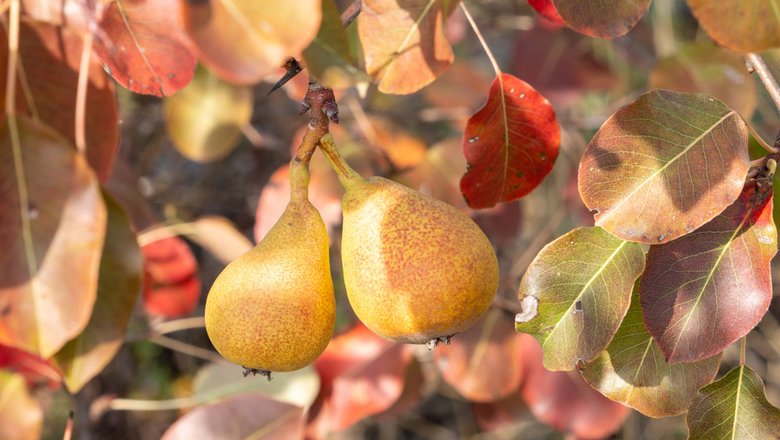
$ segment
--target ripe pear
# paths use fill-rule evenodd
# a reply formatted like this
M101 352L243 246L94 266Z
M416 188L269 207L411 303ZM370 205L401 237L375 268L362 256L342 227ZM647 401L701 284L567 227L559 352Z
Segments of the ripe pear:
M266 373L273 371L292 371L310 364L325 348L333 333L335 314L335 300L330 270L326 228L318 212L308 200L309 167L294 159L290 166L290 201L281 217L257 246L228 265L215 281L207 297L205 308L205 322L208 335L215 348L223 357L246 368Z
M352 170L337 153L331 137L326 135L319 142L337 172L346 192L342 200L343 224L341 249L344 280L349 301L358 318L378 335L398 342L435 344L469 328L489 307L497 290L499 276L497 259L491 243L475 223L456 208L392 181L379 177L363 178Z

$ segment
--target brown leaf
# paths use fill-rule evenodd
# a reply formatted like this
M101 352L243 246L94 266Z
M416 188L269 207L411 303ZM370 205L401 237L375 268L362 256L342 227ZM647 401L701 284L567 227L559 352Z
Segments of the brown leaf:
M288 57L298 54L315 39L322 17L321 0L289 0L274 3L272 7L254 0L233 0L229 1L182 1L185 27L197 50L201 61L220 77L233 83L250 84L257 82L283 64Z
M721 352L729 345L748 333L764 316L772 298L772 283L770 262L777 251L777 231L773 221L771 189L769 195L756 192L754 184L749 184L736 202L711 221L695 231L670 243L651 247L648 253L646 269L641 279L640 294L645 324L669 362L693 362L710 357Z
M178 93L165 99L163 106L166 130L177 150L188 159L203 163L215 162L224 158L232 152L241 138L243 128L250 123L253 106L253 93L249 87L232 85L219 79L203 68L198 68L192 81Z
M96 178L86 162L64 138L53 130L21 117L5 119L0 127L0 213L0 241L3 245L0 258L0 343L17 347L48 357L81 332L88 322L96 296L99 265L106 227L106 211ZM17 127L20 148L17 152L12 145L11 134Z
M178 0L116 0L108 3L99 19L99 30L94 41L94 50L109 72L120 84L133 92L158 96L169 96L188 84L192 78L196 61L191 51L181 23L182 3Z
M82 46L81 37L69 29L31 21L21 21L20 26L20 57L24 61L18 65L21 72L17 81L16 107L19 113L28 115L53 127L75 144L75 118L77 87ZM118 113L113 82L106 75L97 59L93 56L89 65L85 119L85 137L88 162L104 182L110 173L118 147ZM0 82L3 86L0 92L0 99L5 99L5 88L7 69L7 35L4 29L0 31ZM22 84L29 89L29 93L23 88Z
M516 339L520 337L515 331L511 318L500 309L491 309L470 329L452 338L451 345L441 345L437 347L434 354L438 368L442 373L444 379L464 397L473 402L491 402L500 400L517 391L523 376L521 362L515 351Z
M746 125L737 114L722 103L707 95L680 93L664 90L652 90L619 110L604 123L586 148L579 166L579 191L588 209L596 210L595 224L626 240L657 244L668 242L693 231L719 214L739 196L749 165Z
M739 52L758 52L780 46L780 6L776 0L687 0L692 12L706 32L717 42L726 47Z
M90 320L83 332L64 346L51 360L62 370L66 385L71 393L76 393L88 382L105 368L122 346L124 333L141 286L142 259L135 235L125 214L120 206L109 197L104 197L108 212L106 238L101 258L97 297Z
M187 440L203 438L284 440L301 438L303 431L304 412L300 407L277 401L259 394L243 394L213 404L199 407L189 412L174 423L162 436L162 440Z
M619 429L629 413L629 409L604 397L585 383L578 372L549 372L541 364L541 347L531 336L525 336L525 342L520 349L526 373L521 390L521 394L536 418L560 431L569 432L581 439L600 439L609 436Z
M379 84L379 90L384 93L403 94L413 93L430 83L452 63L454 57L452 49L443 32L444 23L456 7L459 0L364 0L362 10L358 20L358 33L364 52L366 70Z
M486 105L470 118L463 136L463 149L468 165L460 185L463 195L470 207L475 209L491 207L500 202L508 202L519 198L529 193L540 184L553 168L560 144L560 130L552 107L546 99L527 83L509 74L500 74L492 84Z
M651 0L590 0L586 1L576 0L551 0L564 22L577 31L590 36L605 38L613 38L621 36L629 32L648 10Z
M0 387L2 398L0 402L0 438L12 440L35 440L40 438L43 421L43 411L39 403L29 394L22 376L0 369Z

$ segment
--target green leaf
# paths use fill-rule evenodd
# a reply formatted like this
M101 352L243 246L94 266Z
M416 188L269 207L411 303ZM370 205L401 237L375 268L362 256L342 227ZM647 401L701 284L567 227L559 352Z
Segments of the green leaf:
M518 294L524 311L516 316L516 328L518 332L530 333L539 340L544 351L544 366L549 370L571 370L585 362L591 361L605 349L618 329L628 309L634 282L644 269L644 254L641 245L619 239L599 227L586 227L573 230L549 244L541 251L530 265L521 281Z
M706 32L717 42L726 47L739 52L756 52L780 46L780 0L687 0L692 12Z
M656 343L647 331L644 325L638 292L636 287L629 310L613 340L602 354L582 370L583 376L588 383L607 397L617 402L635 409L650 417L667 417L685 413L700 387L710 383L717 373L721 354L693 363L667 363Z
M66 344L52 359L62 372L67 386L71 393L76 393L90 380L102 371L114 357L121 347L126 326L132 313L134 304L141 287L142 260L141 253L129 221L122 208L104 192L104 200L108 209L107 232L100 264L97 297L89 323L80 335Z
M368 82L369 77L356 67L346 31L342 25L339 10L334 0L323 0L322 5L323 20L316 38L303 52L303 56L307 69L325 86L336 89L344 89L361 82Z
M687 419L690 440L733 439L780 439L780 410L769 403L766 398L764 385L760 377L747 367L743 365L732 370L722 378L701 389L689 408Z
M664 90L654 90L640 96L637 100L621 109L608 119L593 138L585 151L579 167L579 192L588 209L596 210L595 223L622 239L653 244L664 243L691 232L715 217L734 201L741 192L749 165L747 146L748 135L746 125L736 113L721 102L707 95L680 93Z
M758 192L755 184L749 184L739 200L717 217L692 233L670 243L651 247L647 256L647 266L641 280L640 297L647 329L656 340L667 360L674 362L692 362L713 356L749 332L767 312L772 296L772 285L770 263L777 250L777 232L773 222L771 188Z

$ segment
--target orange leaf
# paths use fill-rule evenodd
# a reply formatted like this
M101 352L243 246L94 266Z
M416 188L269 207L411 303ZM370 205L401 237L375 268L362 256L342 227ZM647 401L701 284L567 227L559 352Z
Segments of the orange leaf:
M468 163L467 170L461 181L461 190L469 206L476 209L490 207L500 202L507 202L521 197L532 191L549 174L557 157L560 141L560 131L553 109L547 100L527 83L509 74L502 74L493 82L486 105L470 118L463 137L463 150Z
M99 21L99 30L94 41L94 50L114 78L123 86L134 92L158 96L169 96L189 83L192 78L196 61L190 50L179 18L181 14L181 2L177 0L116 0L108 3Z

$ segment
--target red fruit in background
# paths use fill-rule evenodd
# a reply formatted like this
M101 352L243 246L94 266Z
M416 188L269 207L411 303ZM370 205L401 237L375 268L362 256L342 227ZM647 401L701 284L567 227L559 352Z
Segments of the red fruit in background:
M196 306L200 296L201 284L197 274L197 263L188 245L181 239L177 237L167 237L148 244L142 247L142 252L144 256L144 285L143 290L144 308L150 315L174 318L190 314Z

